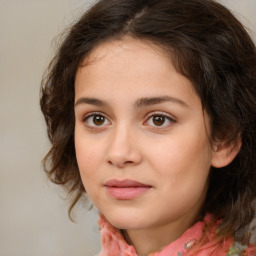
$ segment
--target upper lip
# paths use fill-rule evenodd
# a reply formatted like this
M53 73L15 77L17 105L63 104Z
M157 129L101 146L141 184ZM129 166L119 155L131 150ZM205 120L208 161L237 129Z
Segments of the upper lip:
M151 185L141 183L137 181L128 179L121 180L115 179L110 179L112 180L108 180L104 185L104 186L111 187L121 187L119 188L126 187L151 187Z

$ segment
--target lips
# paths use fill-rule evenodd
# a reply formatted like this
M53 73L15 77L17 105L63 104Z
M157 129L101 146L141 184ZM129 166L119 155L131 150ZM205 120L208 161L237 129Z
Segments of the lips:
M152 186L145 184L132 180L127 179L123 180L112 179L112 180L107 181L104 185L108 194L109 195L114 198L120 200L130 200L136 198L149 191L152 187Z

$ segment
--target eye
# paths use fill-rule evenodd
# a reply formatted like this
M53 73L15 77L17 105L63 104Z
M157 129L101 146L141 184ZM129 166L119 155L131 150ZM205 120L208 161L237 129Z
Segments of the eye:
M90 114L85 116L83 120L83 122L85 122L87 126L94 127L106 126L107 125L110 123L106 117L101 114L95 113L94 114Z
M175 120L169 116L168 116L164 114L155 114L151 115L147 120L146 123L151 126L158 127L166 127L170 125L175 122Z

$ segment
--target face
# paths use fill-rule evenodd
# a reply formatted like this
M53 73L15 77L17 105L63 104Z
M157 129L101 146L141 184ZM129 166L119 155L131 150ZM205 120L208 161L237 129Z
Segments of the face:
M163 226L178 221L189 224L197 215L204 201L207 188L207 181L212 159L212 153L209 140L209 119L202 109L200 98L196 94L190 81L176 71L169 59L158 49L146 42L129 39L104 43L94 50L89 57L77 71L75 83L75 144L77 160L83 184L89 196L102 214L116 227L128 230L137 229L144 229Z

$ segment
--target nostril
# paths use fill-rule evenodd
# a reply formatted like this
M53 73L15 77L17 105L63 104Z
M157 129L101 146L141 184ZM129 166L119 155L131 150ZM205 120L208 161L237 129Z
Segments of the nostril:
M120 167L123 167L129 165L131 165L135 162L131 161L122 161L124 162L120 161L114 161L108 160L108 162L107 160L108 164Z
M134 162L130 161L126 161L126 162L123 163L125 164L132 164Z
M137 148L131 145L131 143L121 143L120 140L116 140L114 144L114 141L109 149L108 149L105 160L108 165L114 166L122 168L126 166L130 166L134 165L139 164L142 158L141 153Z

